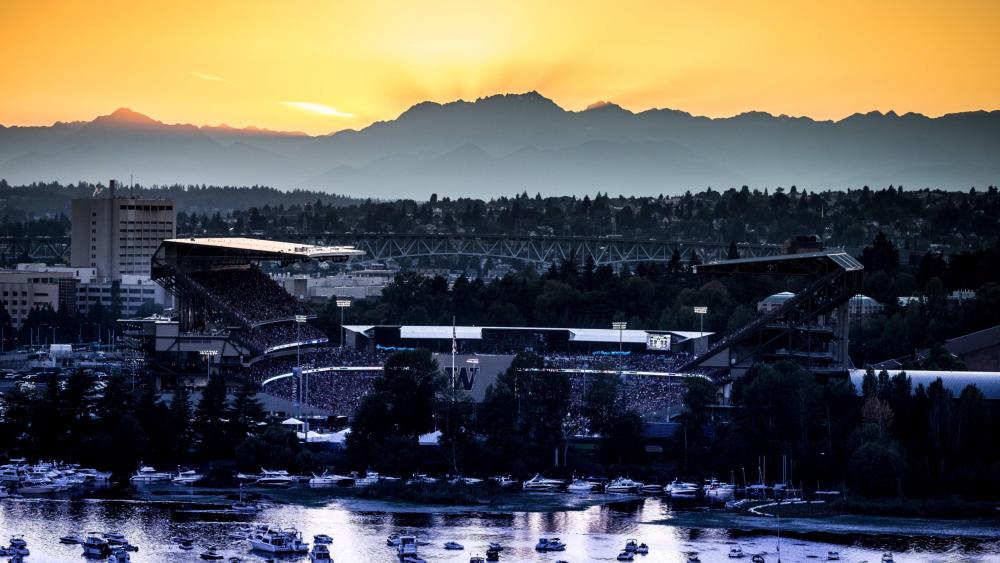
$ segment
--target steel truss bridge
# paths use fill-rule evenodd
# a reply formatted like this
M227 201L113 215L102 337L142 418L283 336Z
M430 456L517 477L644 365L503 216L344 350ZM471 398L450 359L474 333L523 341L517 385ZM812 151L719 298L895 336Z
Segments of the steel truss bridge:
M68 262L70 253L70 237L0 237L0 264L8 265L21 261L48 262Z
M463 256L519 261L546 265L574 258L581 262L589 255L597 265L614 265L653 261L667 262L677 252L683 262L688 263L695 257L703 263L725 260L730 245L720 242L651 240L614 237L573 237L458 234L386 234L372 233L350 234L308 233L282 236L282 240L328 246L353 246L367 253L362 262L382 262L409 258ZM0 237L0 263L9 265L19 261L69 262L69 237ZM741 258L750 258L780 255L784 251L782 245L739 243L738 248Z
M690 262L695 255L701 263L726 259L729 243L690 241L672 241L607 237L512 236L505 235L449 234L432 235L418 234L367 234L347 235L305 234L291 236L291 240L320 245L348 245L367 252L364 261L379 262L409 258L455 256L467 256L528 262L540 265L547 265L572 258L581 262L589 255L597 265L609 265L655 261L668 262L676 250L684 263ZM775 256L783 253L783 246L773 244L737 244L741 257Z

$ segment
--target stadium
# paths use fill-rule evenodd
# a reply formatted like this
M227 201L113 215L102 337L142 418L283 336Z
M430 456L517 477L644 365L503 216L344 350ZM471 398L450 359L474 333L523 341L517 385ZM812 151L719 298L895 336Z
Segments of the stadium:
M348 325L332 338L314 326L311 311L268 276L262 264L285 266L308 261L344 262L365 254L351 247L316 246L245 238L191 238L164 240L152 258L152 277L175 297L176 307L165 316L123 320L126 336L145 357L161 388L204 385L211 373L235 382L247 379L263 386L265 391L328 414L350 416L372 385L387 357L396 350L429 349L448 373L455 353L455 381L476 401L519 352L535 352L543 358L546 371L569 373L573 387L573 402L579 402L590 376L618 376L625 385L627 406L648 417L668 420L679 411L684 377L711 377L719 386L719 405L727 405L732 382L758 361L794 360L818 374L847 377L851 367L847 354L849 326L847 303L861 288L863 266L843 252L821 252L719 261L698 266L700 276L758 275L801 279L802 290L758 314L751 322L724 335L705 332L630 329L621 325L605 328L494 326Z

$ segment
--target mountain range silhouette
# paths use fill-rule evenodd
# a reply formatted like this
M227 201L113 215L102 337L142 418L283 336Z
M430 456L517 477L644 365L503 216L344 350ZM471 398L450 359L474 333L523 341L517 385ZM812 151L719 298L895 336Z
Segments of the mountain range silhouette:
M322 136L262 129L163 123L126 107L92 120L35 127L0 127L0 176L10 183L100 181L132 175L142 184L270 185L281 188L311 188L355 196L424 199L430 194L484 197L528 191L554 196L606 191L615 194L674 194L712 188L796 186L809 189L895 185L963 190L1000 183L1000 111L974 111L931 118L917 113L870 112L831 122L751 111L728 118L706 118L667 108L633 112L603 100L582 111L567 111L535 91L447 103L421 102L409 108L396 119Z

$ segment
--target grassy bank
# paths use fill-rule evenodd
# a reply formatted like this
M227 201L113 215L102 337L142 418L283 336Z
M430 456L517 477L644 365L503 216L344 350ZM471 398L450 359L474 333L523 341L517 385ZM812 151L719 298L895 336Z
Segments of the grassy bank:
M996 518L1000 515L995 502L969 500L956 498L934 499L880 499L852 498L837 500L820 504L782 504L765 507L762 512L784 518L819 518L842 515L887 516L896 517L950 519L981 518ZM766 503L757 503L743 507L747 512L750 507Z

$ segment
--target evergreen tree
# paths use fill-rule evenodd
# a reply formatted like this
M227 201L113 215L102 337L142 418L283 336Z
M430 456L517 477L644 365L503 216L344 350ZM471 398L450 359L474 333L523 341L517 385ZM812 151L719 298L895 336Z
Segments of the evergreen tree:
M213 375L209 380L208 385L203 389L201 398L196 406L193 426L197 439L199 453L203 459L216 459L228 457L232 451L227 441L226 422L225 418L228 413L225 381L220 375Z

